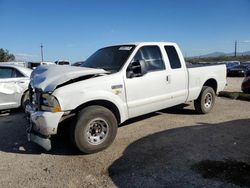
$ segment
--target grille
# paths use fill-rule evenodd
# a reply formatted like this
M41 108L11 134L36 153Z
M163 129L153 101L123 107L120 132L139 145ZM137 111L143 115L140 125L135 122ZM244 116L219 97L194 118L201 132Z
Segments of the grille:
M42 93L42 91L36 88L34 90L29 84L29 91L30 97L29 95L30 101L31 103L36 110L41 110Z

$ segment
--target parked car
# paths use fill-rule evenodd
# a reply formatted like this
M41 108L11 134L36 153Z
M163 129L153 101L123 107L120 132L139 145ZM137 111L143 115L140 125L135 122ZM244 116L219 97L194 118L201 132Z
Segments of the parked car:
M32 70L27 68L13 65L0 65L0 110L15 108L22 106L24 109L25 107L29 100L29 96L28 87L30 81L30 77Z
M54 65L54 63L50 62L0 62L1 65L12 65L24 67L32 69L34 69L39 66L42 65Z
M137 43L122 45L112 46L100 49L87 59L81 67L49 66L41 66L34 70L31 77L31 98L32 102L28 108L30 116L30 126L28 130L28 139L42 146L47 150L51 150L51 144L50 137L57 134L59 128L59 123L68 118L73 118L71 130L71 137L74 144L81 152L88 153L92 153L97 152L106 148L112 143L116 136L118 125L131 118L170 107L190 101L194 101L194 105L197 112L201 114L209 113L212 109L215 103L215 95L224 89L226 82L226 65L196 66L187 68L185 62L184 58L179 48L176 43L150 42L148 43Z
M232 77L243 77L247 74L246 73L249 69L250 68L246 65L241 64L241 65L236 66L228 70L227 75L227 76Z
M83 61L80 61L76 62L70 65L73 66L80 66L85 62Z
M250 62L242 62L241 65L243 65L247 66L250 71Z
M241 90L245 93L246 93L250 94L250 70L246 72L246 76L243 81L241 86Z
M227 73L232 69L237 66L241 64L240 63L239 61L222 61L224 62L219 62L219 64L225 64L227 69Z
M27 62L22 62L14 61L16 62L12 61L14 62L0 62L0 65L12 65L16 66L27 67Z
M54 62L56 63L54 64L61 65L70 65L70 62L66 60L59 60Z
M27 67L31 69L34 69L41 65L40 62L27 62Z

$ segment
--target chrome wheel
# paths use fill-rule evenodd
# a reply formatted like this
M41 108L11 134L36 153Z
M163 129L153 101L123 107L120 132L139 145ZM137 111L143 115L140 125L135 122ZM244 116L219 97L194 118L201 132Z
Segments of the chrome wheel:
M205 96L205 105L204 103L205 108L210 108L212 105L213 101L213 97L211 93L207 93Z
M109 132L109 126L107 122L103 119L101 118L97 118L92 120L88 123L87 130L86 135L87 133L87 139L90 144L95 145L101 144L106 139Z

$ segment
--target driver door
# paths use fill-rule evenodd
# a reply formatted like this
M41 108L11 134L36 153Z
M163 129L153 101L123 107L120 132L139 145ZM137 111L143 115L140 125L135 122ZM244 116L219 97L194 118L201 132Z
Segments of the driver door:
M129 118L135 117L144 114L162 109L168 106L168 102L171 97L168 92L170 87L170 81L168 80L168 76L163 58L161 52L160 48L157 46L143 46L138 50L131 63L134 63L135 61L144 60L146 64L147 69L147 73L145 75L129 78L127 75L125 79L126 95L127 105L129 114Z

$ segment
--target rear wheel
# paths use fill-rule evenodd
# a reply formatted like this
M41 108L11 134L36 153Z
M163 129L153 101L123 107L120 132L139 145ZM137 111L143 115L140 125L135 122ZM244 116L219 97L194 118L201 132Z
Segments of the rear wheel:
M194 101L194 105L195 109L198 113L203 114L209 113L212 109L214 105L215 101L215 92L212 87L207 86L203 86L200 94L198 98Z
M91 106L87 107L80 111L77 121L73 127L71 131L72 137L73 142L80 151L84 153L94 153L102 150L108 147L114 140L116 136L117 130L117 122L116 118L112 112L108 109L104 107L95 105L96 106Z

